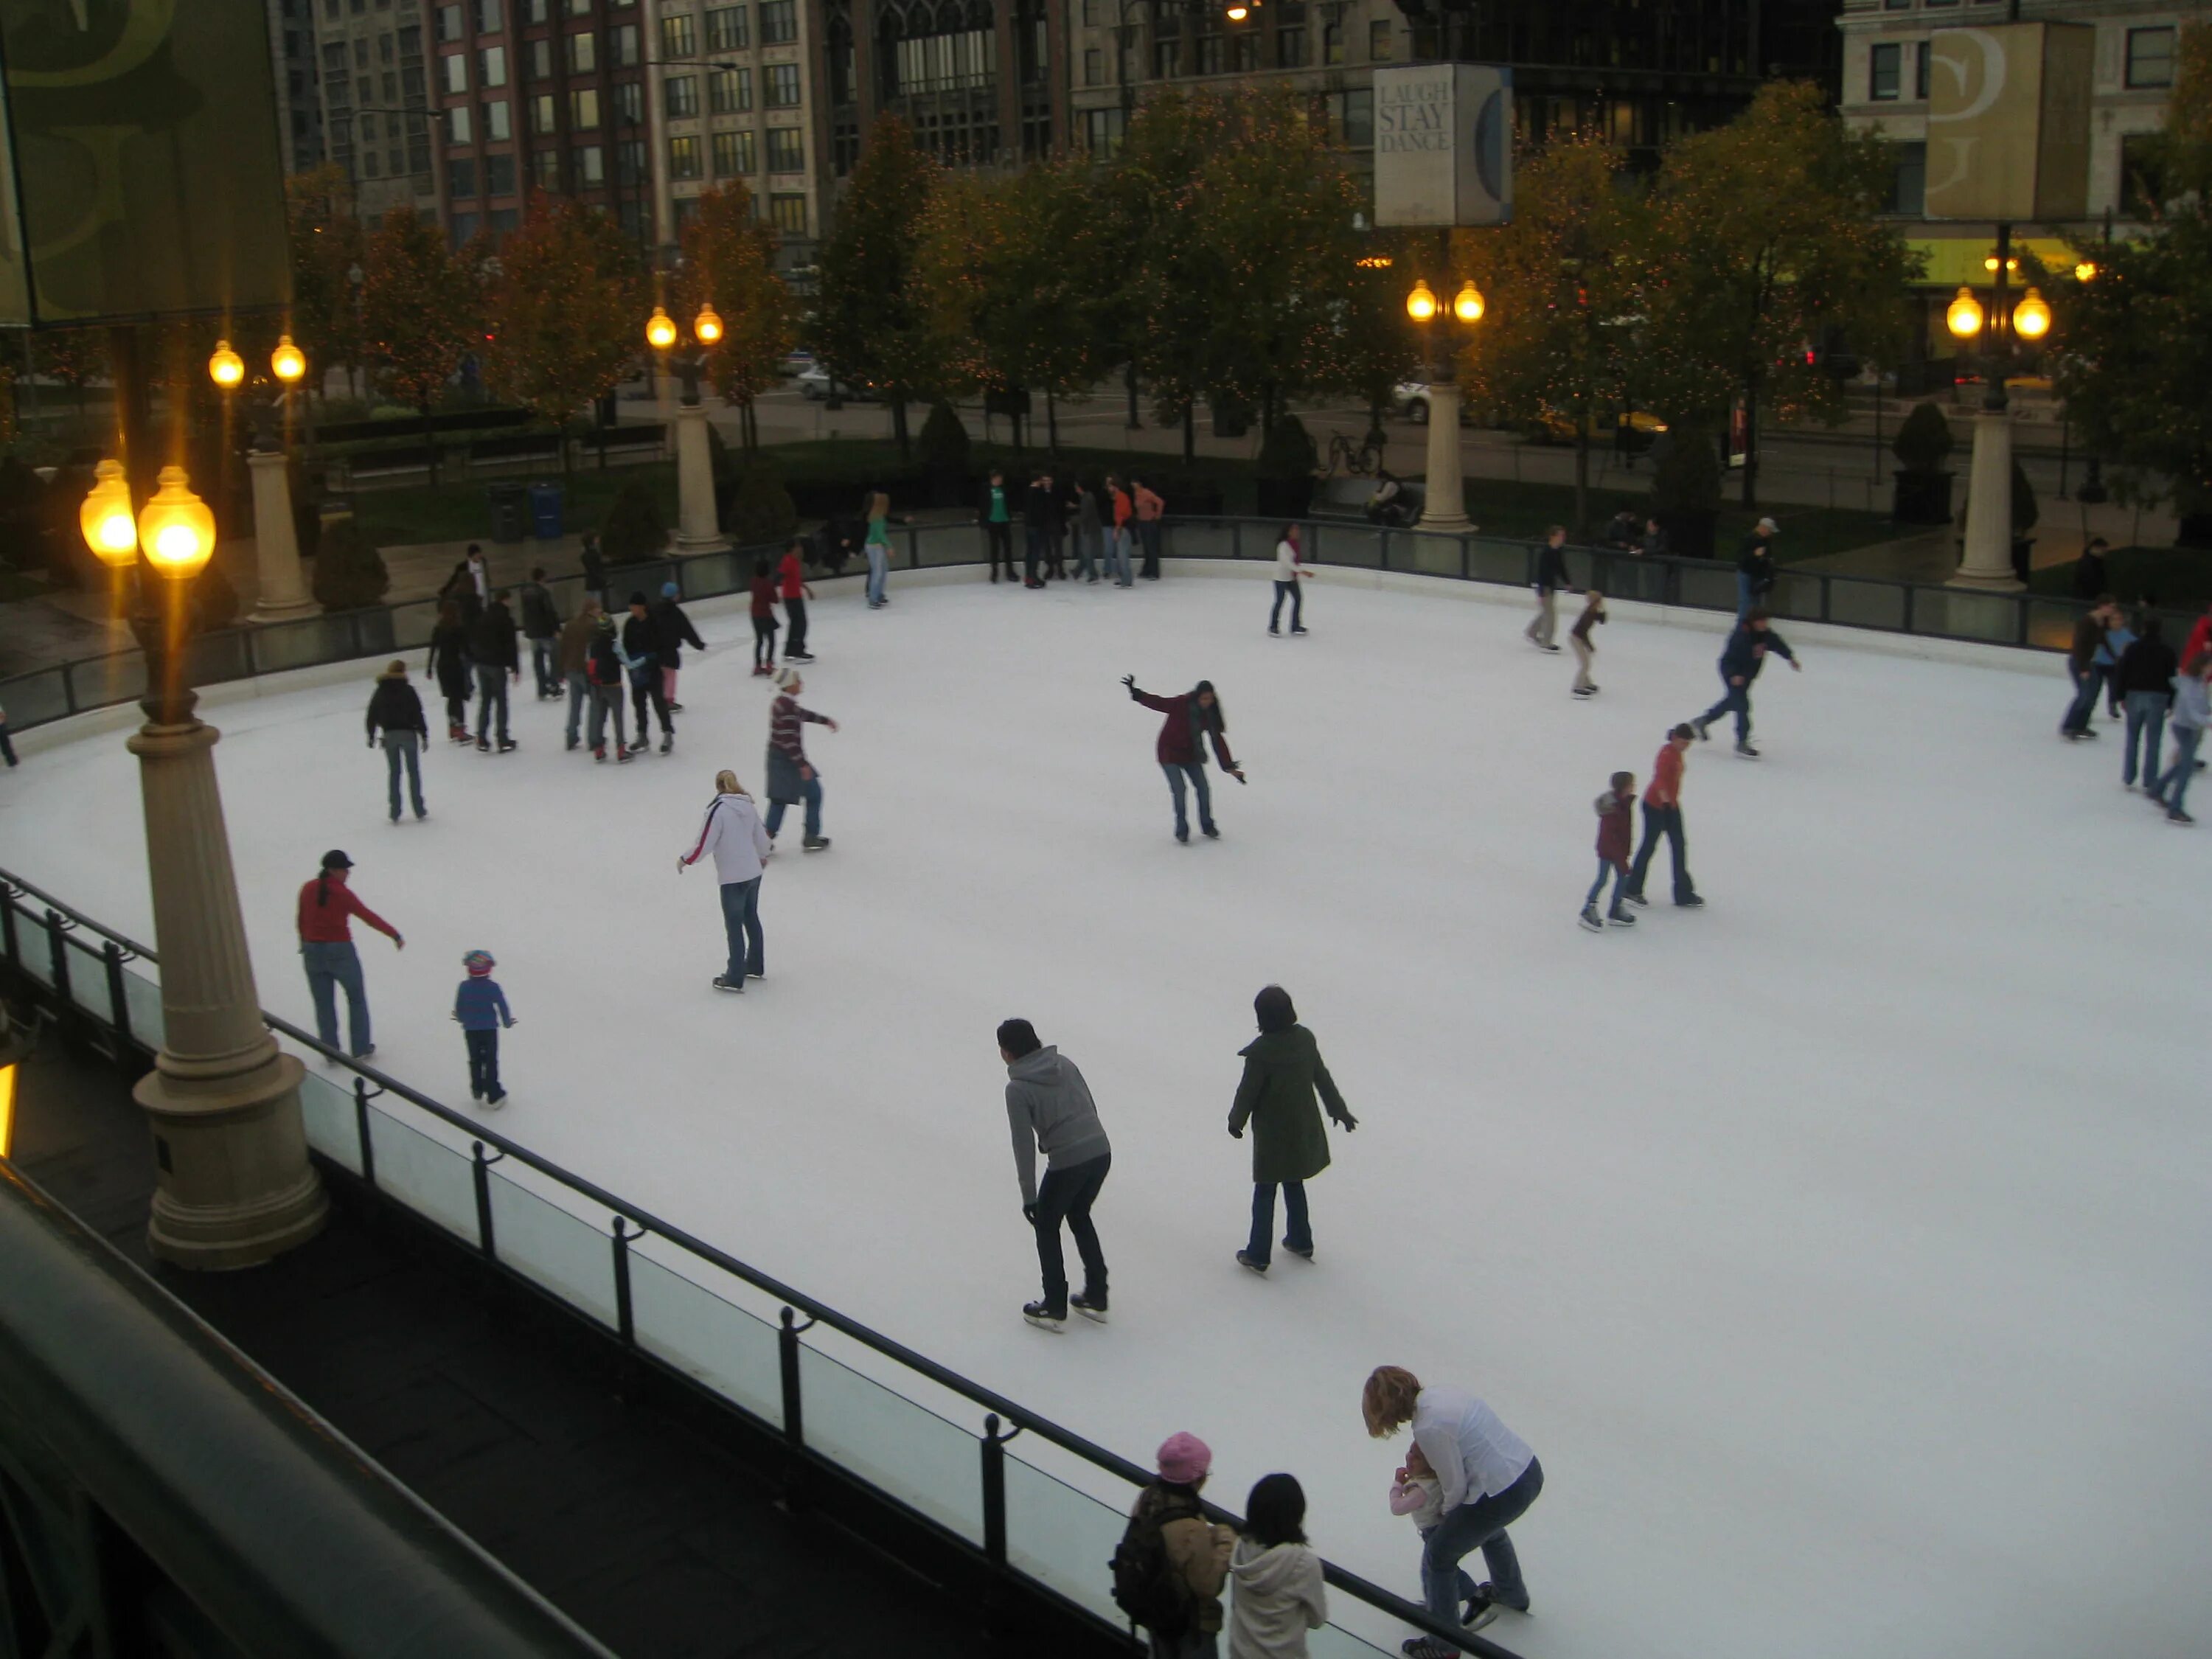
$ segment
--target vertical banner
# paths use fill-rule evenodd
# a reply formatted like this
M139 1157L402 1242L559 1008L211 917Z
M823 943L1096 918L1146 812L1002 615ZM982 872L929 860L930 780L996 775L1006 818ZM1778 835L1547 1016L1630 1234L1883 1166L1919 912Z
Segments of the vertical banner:
M1430 64L1379 68L1374 70L1376 224L1384 227L1482 226L1505 222L1512 216L1512 79L1509 68L1474 64Z
M1929 218L2046 222L2086 217L2090 106L2096 32L2087 25L2018 23L1935 31L1931 37L1924 214Z

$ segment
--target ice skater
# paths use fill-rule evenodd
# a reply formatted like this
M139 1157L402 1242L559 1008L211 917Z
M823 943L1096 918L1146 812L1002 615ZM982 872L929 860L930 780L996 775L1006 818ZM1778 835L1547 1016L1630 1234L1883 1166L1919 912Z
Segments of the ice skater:
M1126 588L1134 586L1131 563L1132 523L1134 509L1130 495L1116 477L1109 474L1105 483L1110 507L1111 532L1108 544L1109 556L1109 563L1115 585Z
M1595 649L1592 629L1607 620L1603 594L1594 586L1587 591L1584 609L1570 630L1570 645L1577 660L1577 672L1572 690L1574 696L1588 699L1600 690L1589 675Z
M1772 629L1767 611L1753 607L1730 635L1717 665L1723 684L1723 695L1702 715L1690 722L1700 741L1709 738L1709 727L1726 713L1734 713L1736 737L1734 752L1741 758L1759 758L1759 751L1749 742L1752 725L1751 690L1770 652L1788 659L1793 672L1802 672L1802 665L1789 645Z
M586 671L592 697L588 740L595 762L604 763L607 757L605 738L610 712L614 730L617 763L628 763L634 752L626 739L624 703L625 665L620 635L612 617L595 613L586 661Z
M649 744L648 708L658 717L662 734L659 752L665 755L672 752L674 735L672 713L664 687L660 629L651 615L645 593L634 590L629 599L629 616L622 627L621 653L629 684L634 718L639 734L631 752L644 753Z
M1011 505L1003 472L994 468L978 501L978 521L985 531L991 583L999 583L1002 563L1009 583L1016 580L1012 547Z
M2114 685L2124 701L2125 718L2123 777L2124 788L2134 789L2139 767L2145 792L2155 794L2164 726L2172 703L2179 665L2174 651L2163 641L2161 623L2154 617L2143 617L2136 638L2122 653L2114 674Z
M515 1023L501 988L489 977L496 963L488 951L471 950L463 957L466 975L457 989L453 1017L462 1026L467 1053L471 1097L495 1109L502 1104L507 1093L501 1083L498 1070L499 1033L502 1025L510 1029Z
M747 979L764 976L763 934L758 910L765 860L773 848L753 801L732 770L724 769L715 775L716 792L691 851L678 857L678 874L708 854L712 854L718 878L727 946L727 967L712 983L720 991L743 993Z
M1298 1482L1287 1473L1266 1474L1251 1490L1247 1501L1244 1529L1233 1551L1230 1571L1233 1587L1230 1659L1309 1659L1308 1631L1322 1629L1328 1621L1322 1564L1303 1532L1307 1500Z
M1008 1073L1006 1103L1024 1217L1033 1226L1042 1277L1042 1296L1023 1307L1024 1316L1031 1325L1056 1333L1064 1331L1069 1307L1102 1325L1108 1318L1108 1268L1090 1215L1110 1168L1110 1147L1086 1083L1074 1063L1042 1043L1027 1019L1011 1018L997 1027L997 1042ZM1064 1222L1075 1241L1085 1278L1083 1291L1071 1298L1060 1234ZM1041 1183L1035 1174L1035 1155L1043 1153L1048 1165Z
M586 597L574 617L562 625L558 640L558 672L567 698L567 714L564 738L564 750L573 750L579 746L583 713L592 699L590 675L591 646L603 611L597 598Z
M1599 822L1596 839L1597 873L1579 915L1580 925L1591 932L1603 931L1597 905L1609 875L1614 879L1613 897L1606 918L1619 926L1632 926L1635 919L1625 908L1630 860L1635 781L1632 773L1621 770L1612 775L1609 788L1593 803Z
M508 606L508 590L498 589L471 629L470 645L478 689L476 745L480 753L492 750L495 715L497 751L504 755L518 747L509 734L508 685L520 680L516 623Z
M801 707L795 700L805 686L799 672L787 665L775 676L779 694L771 706L769 739L766 762L769 807L765 826L771 841L779 832L788 805L805 803L803 851L828 850L830 840L821 834L822 788L819 774L804 753L803 725L819 722L833 732L840 730L836 720Z
M1297 526L1284 525L1275 550L1274 594L1267 631L1271 635L1279 634L1279 616L1285 597L1291 601L1292 636L1307 633L1302 623L1302 582L1311 578L1313 570L1304 563Z
M1088 585L1096 585L1105 561L1103 542L1103 525L1098 497L1079 475L1073 482L1074 495L1073 526L1075 559L1074 575Z
M775 639L780 626L775 615L775 582L767 556L756 556L749 585L750 611L754 638L753 676L768 678L775 673Z
M1281 1188L1285 1210L1285 1249L1310 1263L1316 1255L1304 1184L1328 1167L1329 1150L1316 1091L1331 1119L1348 1133L1358 1127L1322 1060L1313 1033L1298 1023L1292 1000L1284 988L1270 985L1256 994L1254 1007L1260 1036L1239 1052L1245 1064L1227 1124L1231 1137L1242 1139L1248 1123L1253 1130L1253 1196L1248 1242L1235 1255L1240 1265L1262 1276L1268 1271L1277 1188Z
M786 662L811 662L814 659L807 649L807 602L814 597L804 577L803 559L805 543L795 538L788 543L778 568L778 580L788 625L785 647Z
M542 566L532 568L530 579L519 590L523 635L531 644L537 700L556 698L561 696L561 680L557 672L558 638L563 623L550 591L545 585L547 570Z
M1225 742L1225 717L1212 681L1200 680L1191 692L1170 698L1142 692L1131 674L1122 680L1134 702L1167 715L1156 744L1156 756L1170 785L1174 808L1176 840L1187 845L1189 836L1186 805L1186 781L1195 790L1201 834L1211 839L1220 835L1212 817L1210 788L1206 775L1206 745L1209 738L1219 766L1242 785L1246 780Z
M1737 621L1740 626L1753 609L1761 605L1776 584L1777 570L1770 538L1778 532L1778 524L1771 517L1762 517L1740 545L1736 573Z
M1425 1387L1403 1367L1383 1365L1372 1371L1363 1389L1362 1413L1371 1437L1384 1439L1410 1424L1413 1438L1438 1480L1442 1520L1425 1540L1422 1569L1424 1598L1431 1616L1441 1624L1479 1630L1494 1620L1501 1607L1526 1613L1531 1602L1506 1528L1526 1512L1541 1492L1544 1474L1531 1449L1505 1425L1482 1400L1462 1389ZM1401 1650L1411 1659L1458 1659L1458 1650L1425 1636L1408 1640ZM1468 1593L1460 1562L1480 1547L1491 1578Z
M659 641L658 659L660 666L663 693L669 714L684 711L677 693L684 644L703 653L708 648L681 606L679 584L671 580L663 583L659 601L650 607Z
M415 817L419 820L428 817L421 782L421 753L427 742L427 720L419 696L407 681L404 660L394 659L378 679L368 707L366 718L368 747L376 748L380 732L387 764L389 818L394 824L400 820L403 765Z
M1697 893L1687 867L1680 795L1686 752L1696 734L1686 722L1672 728L1655 762L1653 780L1643 796L1643 836L1629 873L1626 898L1632 905L1645 907L1644 885L1650 866L1662 834L1669 842L1673 872L1673 902L1683 908L1699 908L1705 902Z
M1233 1528L1208 1521L1200 1496L1210 1471L1211 1450L1197 1436L1181 1431L1163 1442L1156 1455L1157 1480L1140 1491L1113 1559L1115 1599L1132 1622L1146 1632L1149 1659L1217 1659L1218 1633L1224 1622L1220 1599L1237 1535Z
M1163 544L1164 501L1140 480L1133 477L1130 481L1130 493L1138 538L1144 553L1140 575L1147 580L1160 580Z
M2066 661L2074 691L2059 730L2069 741L2097 737L2093 718L2104 674L2099 658L2106 652L2107 630L2119 625L2119 610L2110 594L2100 594L2094 606L2077 618Z
M1524 636L1543 651L1556 653L1557 594L1561 589L1571 590L1572 583L1565 549L1567 532L1563 526L1553 525L1547 532L1545 544L1539 550L1536 576L1533 585L1537 599L1537 611L1524 632Z
M890 495L879 489L871 494L866 507L866 527L863 550L868 568L866 591L869 608L882 608L889 605L887 581L891 552L888 530L891 517Z
M2185 810L2185 791L2197 765L2197 751L2208 719L2208 680L2212 680L2212 650L2201 650L2185 663L2174 680L2171 720L2173 740L2171 761L2165 773L2146 782L2146 792L2154 801L2165 808L2167 822L2185 827L2195 821Z
M371 1021L359 957L351 939L349 921L356 917L393 939L395 948L404 950L404 939L397 929L362 903L347 884L353 862L343 850L333 849L323 854L318 876L302 885L296 906L296 932L315 1012L319 1039L326 1049L338 1048L336 993L343 988L348 1004L348 1052L356 1059L374 1054Z
M430 636L424 665L426 674L434 677L446 703L449 741L468 742L467 711L473 676L468 646L468 629L458 598L442 598Z

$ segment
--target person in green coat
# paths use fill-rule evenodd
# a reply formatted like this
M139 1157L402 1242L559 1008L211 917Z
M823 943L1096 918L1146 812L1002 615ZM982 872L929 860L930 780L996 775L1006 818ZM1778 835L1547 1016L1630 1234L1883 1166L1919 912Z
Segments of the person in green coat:
M1270 985L1258 993L1254 1004L1261 1036L1240 1053L1246 1064L1227 1125L1232 1138L1242 1139L1248 1122L1254 1129L1252 1225L1248 1246L1236 1253L1238 1263L1257 1274L1268 1271L1277 1187L1283 1188L1286 1227L1284 1247L1310 1262L1315 1255L1304 1184L1328 1166L1329 1151L1316 1090L1332 1119L1348 1133L1358 1127L1322 1061L1314 1034L1298 1024L1291 997L1281 987Z

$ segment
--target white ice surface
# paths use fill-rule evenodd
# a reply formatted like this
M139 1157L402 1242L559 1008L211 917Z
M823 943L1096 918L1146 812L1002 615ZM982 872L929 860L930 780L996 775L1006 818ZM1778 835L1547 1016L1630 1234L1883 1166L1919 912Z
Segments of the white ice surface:
M1363 1436L1358 1385L1378 1361L1479 1389L1540 1452L1549 1484L1516 1535L1538 1612L1492 1632L1532 1659L2203 1656L2209 1644L2201 1556L2212 1524L2212 1233L2203 928L2209 831L2179 833L2119 787L2117 728L2093 747L2056 739L2064 678L1900 659L1823 643L1759 683L1760 763L1695 750L1685 802L1702 914L1655 904L1632 933L1578 931L1598 793L1616 767L1647 775L1663 727L1711 698L1716 638L1620 621L1601 631L1598 700L1570 699L1571 662L1527 647L1520 609L1340 586L1322 579L1303 641L1266 637L1261 585L1184 579L1134 591L908 586L884 613L825 601L804 701L844 723L806 733L826 780L830 854L800 857L794 822L763 889L770 978L738 1000L708 988L722 949L711 872L674 872L720 765L758 787L769 690L749 678L744 617L715 617L685 673L678 752L619 768L561 752L556 716L520 688L512 757L431 749L427 824L386 825L381 759L361 746L367 682L221 708L219 762L264 1002L310 1020L292 944L292 895L328 845L352 852L359 893L408 934L406 953L361 933L383 1066L465 1104L462 1042L447 1017L464 949L489 947L521 1024L505 1042L506 1133L987 1383L1136 1458L1184 1426L1212 1442L1224 1501L1276 1467L1306 1482L1317 1544L1352 1568L1413 1594L1416 1540L1383 1504L1396 1452ZM1017 1317L1036 1279L1011 1166L993 1025L1018 1012L1085 1068L1115 1147L1098 1218L1113 1268L1114 1325L1047 1337ZM1223 1133L1255 990L1286 983L1363 1125L1310 1191L1320 1262L1241 1272L1249 1150ZM129 933L150 933L133 763L113 732L33 757L0 787L0 860ZM1159 719L1126 701L1122 672L1163 693L1216 679L1252 786L1217 789L1222 842L1176 847L1152 747Z

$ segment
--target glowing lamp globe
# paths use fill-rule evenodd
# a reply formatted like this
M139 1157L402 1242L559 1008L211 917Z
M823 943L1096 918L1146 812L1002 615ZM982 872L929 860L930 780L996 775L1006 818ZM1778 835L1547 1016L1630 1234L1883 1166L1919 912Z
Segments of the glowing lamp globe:
M2074 266L2074 276L2078 282L2087 283L2094 281L2099 273L2099 267L2092 261L2083 261Z
M646 326L646 337L649 345L656 350L667 350L675 344L678 335L676 325L663 307L656 307Z
M1455 296L1453 302L1454 315L1460 323L1470 325L1479 322L1486 313L1485 298L1470 278Z
M307 359L288 333L280 337L280 342L271 355L270 362L271 372L281 383L289 386L298 381L307 371Z
M225 391L234 389L243 381L246 368L242 358L231 347L227 339L220 340L208 363L209 373L215 385Z
M1435 295L1425 280L1418 279L1405 302L1407 314L1414 323L1425 325L1434 319L1438 309L1438 302Z
M694 336L701 344L709 346L716 344L724 335L723 321L709 305L702 305L694 322Z
M137 549L137 528L123 469L118 462L108 459L97 464L94 484L80 507L80 527L88 547L105 563L118 568L136 562Z
M2015 307L2013 319L2014 330L2021 338L2030 341L2039 340L2046 335L2051 325L2051 312L2037 289L2031 286Z
M212 510L190 489L187 475L182 467L170 465L161 471L157 492L138 514L138 540L149 562L164 576L181 581L199 574L211 556L216 535Z
M1231 21L1242 22L1249 15L1249 5L1243 3L1239 3L1228 5L1225 10L1225 15Z
M1946 312L1946 326L1954 337L1961 339L1970 338L1979 332L1983 325L1984 313L1981 306L1968 287L1961 286Z

